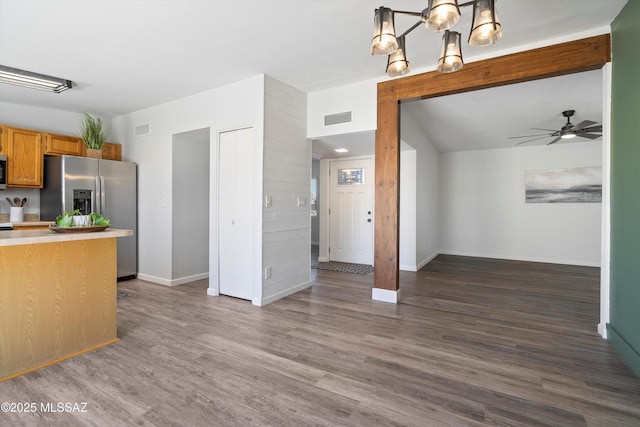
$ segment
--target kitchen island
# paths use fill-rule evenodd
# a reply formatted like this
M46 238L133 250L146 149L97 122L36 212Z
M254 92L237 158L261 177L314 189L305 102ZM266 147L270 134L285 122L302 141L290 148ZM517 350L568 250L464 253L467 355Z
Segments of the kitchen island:
M47 229L0 231L0 382L118 341L116 318L117 281L116 276L116 238L132 235L132 231L112 229L87 233L54 233Z

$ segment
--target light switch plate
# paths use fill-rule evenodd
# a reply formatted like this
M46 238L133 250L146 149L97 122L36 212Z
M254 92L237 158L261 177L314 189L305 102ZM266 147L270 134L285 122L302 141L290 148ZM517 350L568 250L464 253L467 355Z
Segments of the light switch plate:
M270 208L272 205L272 196L268 195L266 195L265 198L265 206L266 208Z

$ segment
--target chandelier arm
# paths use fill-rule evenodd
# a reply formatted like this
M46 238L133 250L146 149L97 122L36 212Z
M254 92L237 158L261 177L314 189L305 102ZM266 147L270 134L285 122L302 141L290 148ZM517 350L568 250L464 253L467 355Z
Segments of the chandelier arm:
M405 31L399 36L396 37L398 38L403 37L405 36L418 27L424 23L422 22L424 21L420 20L417 22Z
M394 14L400 14L414 16L418 16L418 17L422 15L422 12L401 11L400 11L392 10Z

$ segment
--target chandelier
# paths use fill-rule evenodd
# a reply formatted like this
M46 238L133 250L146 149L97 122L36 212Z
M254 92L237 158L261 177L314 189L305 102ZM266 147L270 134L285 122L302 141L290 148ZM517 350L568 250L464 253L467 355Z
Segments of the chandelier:
M476 0L458 5L456 0L429 0L428 7L421 12L396 11L383 6L375 10L374 25L374 33L371 44L371 54L381 56L388 55L388 59L386 72L389 77L395 77L404 75L410 72L410 66L406 56L405 41L405 36L422 24L430 31L439 32L444 31L442 48L437 67L438 71L444 73L455 72L464 66L461 50L461 33L449 30L460 20L460 8L473 5L473 18L468 43L472 46L485 46L495 43L502 35L501 26L495 8L495 0ZM417 16L421 19L400 35L396 36L394 21L394 14Z

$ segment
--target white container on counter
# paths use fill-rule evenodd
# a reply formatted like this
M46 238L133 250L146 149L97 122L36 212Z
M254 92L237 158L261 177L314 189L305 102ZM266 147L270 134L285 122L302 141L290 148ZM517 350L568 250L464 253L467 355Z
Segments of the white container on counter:
M24 220L24 208L22 207L10 207L10 220L9 220L11 223L16 222L23 222Z

